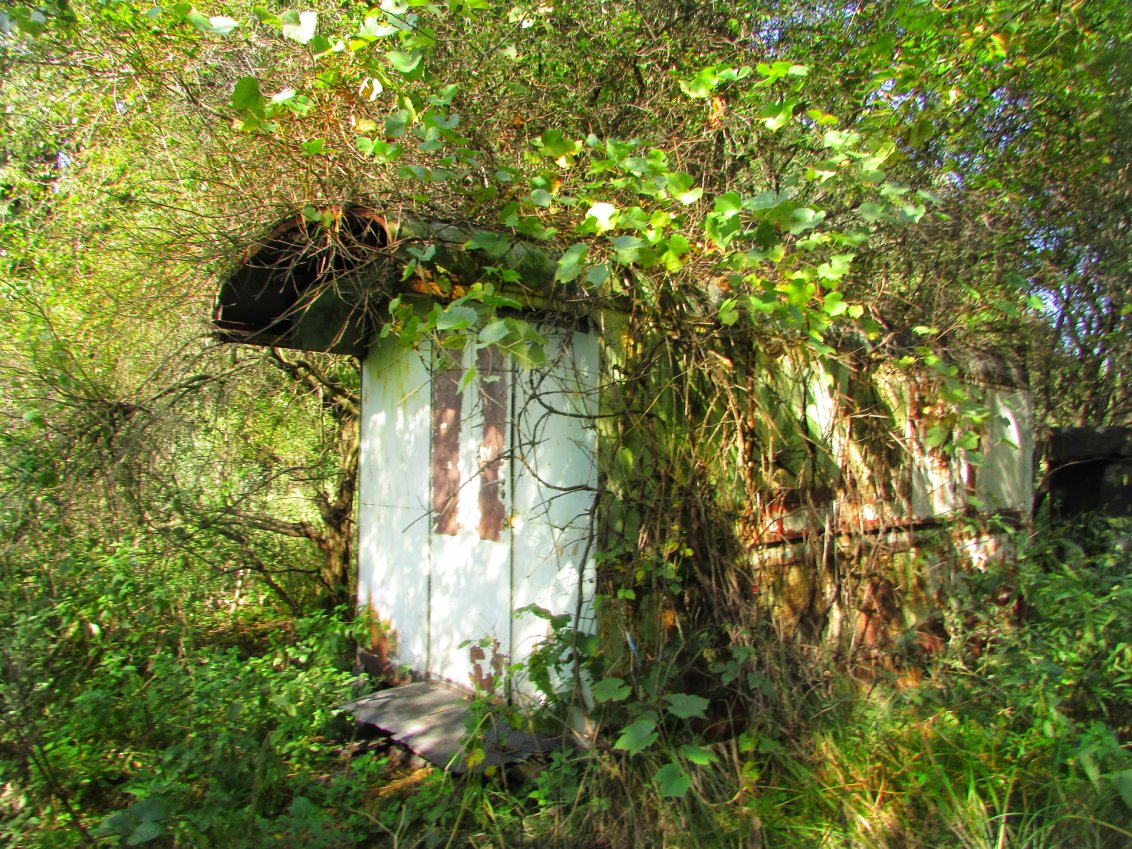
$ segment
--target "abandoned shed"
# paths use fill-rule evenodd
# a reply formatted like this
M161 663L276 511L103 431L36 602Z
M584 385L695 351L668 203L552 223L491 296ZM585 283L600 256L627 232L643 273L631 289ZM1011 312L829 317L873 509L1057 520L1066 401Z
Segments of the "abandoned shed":
M938 400L939 375L874 353L848 364L800 348L736 345L690 370L662 359L640 368L652 328L637 328L610 302L554 285L557 256L542 247L467 227L353 209L286 220L248 251L220 289L213 325L227 341L355 355L362 360L358 599L384 626L369 648L372 660L468 687L531 694L536 688L528 672L514 672L551 634L551 622L598 636L612 657L645 654L727 592L732 604L776 608L783 631L803 629L848 651L882 651L899 635L934 626L958 565L1001 554L1001 539L986 520L1021 522L1031 503L1029 394L1019 370L997 357L972 357L961 367L964 387L949 391L980 400L959 444L953 406ZM678 385L721 385L737 400L723 409L672 388ZM718 566L724 551L741 571L720 581ZM664 463L678 455L687 473L678 480ZM412 325L428 314L431 333L415 336ZM743 615L728 608L729 628Z

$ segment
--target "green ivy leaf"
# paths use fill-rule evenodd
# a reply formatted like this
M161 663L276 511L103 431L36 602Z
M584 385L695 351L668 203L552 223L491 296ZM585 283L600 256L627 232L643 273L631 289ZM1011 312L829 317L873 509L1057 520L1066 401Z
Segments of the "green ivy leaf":
M797 103L797 99L790 99L781 103L769 104L764 107L760 115L760 119L769 130L776 132L786 126L792 119L794 109Z
M185 20L199 31L206 34L227 35L239 25L237 21L229 17L223 16L206 16L192 8L185 16Z
M673 172L666 176L667 191L683 205L689 205L699 200L703 193L702 188L693 186L693 177L685 172Z
M596 701L600 703L622 701L630 695L631 689L622 678L612 677L601 680L592 686L591 691Z
M686 95L695 99L704 99L710 97L718 84L719 80L715 67L711 66L701 69L691 80L679 82L680 88Z
M656 731L656 716L651 712L647 712L625 727L614 744L614 749L626 751L631 755L636 755L656 742L660 735Z
M937 448L945 444L949 439L951 435L950 429L942 425L936 424L929 428L924 437L924 443L927 448Z
M719 309L719 320L725 325L730 326L735 324L739 317L739 313L737 307L737 301L733 298L728 298L721 303Z
M589 271L586 278L586 284L591 287L596 288L604 284L610 275L608 264L603 263L594 266Z
M475 326L478 320L478 313L474 308L464 305L452 304L439 315L436 320L436 329L443 331L465 330Z
M620 263L626 265L641 262L645 257L645 251L648 243L638 237L626 235L617 237L611 240L616 260Z
M410 115L406 110L401 109L392 113L386 118L385 125L385 135L391 138L399 138L404 135L410 121Z
M558 261L555 276L555 282L570 282L579 277L584 269L585 262L588 252L588 246L580 243L569 246Z
M689 694L678 693L669 694L664 697L669 703L668 712L676 717L684 719L695 717L704 718L709 703L706 698Z
M973 451L978 447L979 437L975 431L965 431L956 441L956 447L966 451Z
M549 159L557 160L575 155L580 152L583 143L578 140L567 140L561 130L550 130L543 133L535 143L540 154Z
M824 299L822 306L823 312L830 317L834 318L843 314L850 308L844 301L843 296L840 292L835 291L827 294Z
M258 81L255 77L248 76L238 80L235 86L231 100L233 106L238 110L245 111L262 120L265 116L265 102Z
M405 76L413 75L421 65L422 56L419 52L407 53L400 51L387 51L386 57L394 68Z
M653 779L659 785L661 797L682 798L691 787L691 779L680 765L675 763L669 763L659 769Z
M717 756L708 749L700 746L686 744L680 746L678 752L690 762L697 765L708 765L718 761Z

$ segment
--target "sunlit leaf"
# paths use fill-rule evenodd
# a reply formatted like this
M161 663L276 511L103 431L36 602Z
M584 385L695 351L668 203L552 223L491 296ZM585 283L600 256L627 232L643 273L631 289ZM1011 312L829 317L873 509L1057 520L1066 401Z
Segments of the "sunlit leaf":
M557 264L555 278L556 282L571 282L581 275L583 271L588 251L587 245L581 243L572 245L564 251Z
M280 17L283 36L304 45L309 43L314 38L317 27L317 13L313 11L298 12L294 11L286 11Z

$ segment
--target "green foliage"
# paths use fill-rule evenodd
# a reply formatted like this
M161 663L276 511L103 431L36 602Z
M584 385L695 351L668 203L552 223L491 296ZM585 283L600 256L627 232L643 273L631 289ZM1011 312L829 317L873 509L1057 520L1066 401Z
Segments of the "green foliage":
M0 622L7 671L0 689L2 768L9 798L1 829L13 845L31 845L70 833L73 839L46 845L79 845L84 831L129 846L163 838L193 845L257 846L283 838L337 846L359 823L344 813L331 819L325 811L357 805L365 770L347 777L335 745L320 740L328 731L339 736L344 727L332 708L350 696L352 650L360 632L336 617L321 615L290 622L264 621L263 611L229 610L177 564L155 563L143 549L123 547L113 550L75 550L49 571L7 572ZM328 770L337 777L328 783L319 778Z

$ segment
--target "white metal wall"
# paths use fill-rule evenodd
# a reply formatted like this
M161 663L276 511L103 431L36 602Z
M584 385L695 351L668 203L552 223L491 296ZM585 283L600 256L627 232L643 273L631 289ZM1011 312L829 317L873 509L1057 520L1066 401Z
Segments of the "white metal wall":
M597 483L596 428L599 359L597 334L542 328L550 339L547 367L525 371L506 361L502 373L486 379L506 382L507 425L504 452L496 466L501 481L495 486L506 515L496 539L485 538L481 525L483 470L494 458L485 453L483 373L461 388L457 460L459 475L454 524L437 533L433 500L434 429L432 378L439 367L427 351L410 351L387 339L373 346L363 366L359 509L359 601L393 629L396 661L415 671L469 686L481 685L503 665L524 661L547 634L548 622L532 614L513 615L532 603L554 614L581 612L587 621L593 591L592 506ZM516 692L531 693L530 684L521 673L512 684ZM465 369L477 363L475 346L469 346L462 363Z

